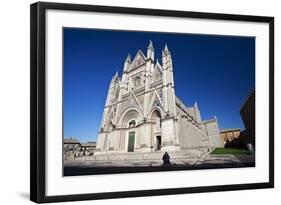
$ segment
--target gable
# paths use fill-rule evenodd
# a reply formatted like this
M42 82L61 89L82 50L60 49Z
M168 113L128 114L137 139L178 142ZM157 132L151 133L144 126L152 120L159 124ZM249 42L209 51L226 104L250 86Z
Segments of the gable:
M158 61L157 62L154 68L155 73L156 72L160 72L162 75L162 68Z
M148 109L149 113L148 111L149 114L155 107L160 108L161 112L162 111L164 110L163 105L163 103L160 97L156 91L155 90L151 98Z
M131 107L135 107L141 111L142 113L143 111L143 110L139 103L137 98L136 97L133 93L134 92L131 92L126 104L125 105L123 108L121 113L126 112L124 111Z
M144 64L145 64L146 60L146 58L144 54L143 54L141 50L139 50L134 59L131 65L131 66L130 70L134 69Z

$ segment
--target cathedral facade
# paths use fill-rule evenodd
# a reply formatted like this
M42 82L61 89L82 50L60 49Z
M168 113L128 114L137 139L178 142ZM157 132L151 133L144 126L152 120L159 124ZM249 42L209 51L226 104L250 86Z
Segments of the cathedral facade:
M97 153L125 153L171 151L179 151L189 149L196 149L202 147L219 147L223 146L219 133L219 127L216 117L208 120L202 120L199 108L196 102L190 107L186 106L175 94L175 84L173 74L173 66L171 53L166 45L162 53L162 63L155 61L153 44L150 40L146 56L140 49L132 61L130 55L126 58L121 78L120 79L117 72L111 80L108 91L96 147Z

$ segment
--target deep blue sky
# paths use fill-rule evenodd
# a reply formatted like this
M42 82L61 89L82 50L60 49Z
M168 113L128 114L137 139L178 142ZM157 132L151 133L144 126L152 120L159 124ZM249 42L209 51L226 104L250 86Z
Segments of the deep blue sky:
M255 38L245 37L217 36L211 35L175 34L162 33L115 31L87 29L76 29L64 28L64 138L72 137L76 138L82 142L91 141L96 141L108 88L111 78L117 70L121 76L125 59L129 52L133 59L139 49L141 49L145 55L149 41L152 39L155 51L155 56L161 62L161 52L166 42L172 55L173 63L176 95L188 106L192 106L196 100L201 111L202 119L208 119L214 116L217 116L220 128L244 128L239 112L241 106L250 91L255 85Z

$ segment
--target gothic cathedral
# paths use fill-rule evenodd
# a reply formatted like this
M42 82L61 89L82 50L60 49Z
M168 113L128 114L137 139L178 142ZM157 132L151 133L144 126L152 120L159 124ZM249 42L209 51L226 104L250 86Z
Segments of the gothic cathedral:
M166 44L162 54L162 63L155 61L153 45L151 41L148 46L146 56L140 49L132 61L130 55L126 58L121 78L119 78L118 73L114 75L110 83L106 100L97 143L97 154L108 153L106 154L162 152L165 151L174 152L192 149L219 147L224 146L219 135L219 129L216 117L208 120L202 120L199 108L196 102L193 106L188 107L175 95L175 84L173 74L173 66L171 53Z

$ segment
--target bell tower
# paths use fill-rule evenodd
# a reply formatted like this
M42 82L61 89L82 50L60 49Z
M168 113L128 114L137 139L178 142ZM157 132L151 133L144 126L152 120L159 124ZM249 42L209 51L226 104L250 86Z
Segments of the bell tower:
M167 44L166 44L164 49L162 52L162 56L163 78L163 83L162 88L163 100L165 115L162 121L163 128L162 132L163 140L163 150L172 151L180 150L178 133L177 128L176 108L175 95L174 85L173 68L172 59L171 54L168 48Z

